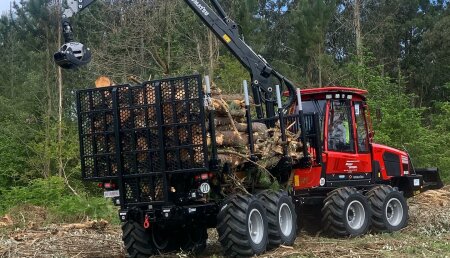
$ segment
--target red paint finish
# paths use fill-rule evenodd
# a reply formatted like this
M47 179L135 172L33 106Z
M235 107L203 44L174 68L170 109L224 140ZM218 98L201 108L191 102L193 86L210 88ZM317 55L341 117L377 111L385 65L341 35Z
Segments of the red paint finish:
M358 100L364 100L366 99L365 95L369 94L366 90L344 87L323 87L321 88L301 89L302 98L303 100L318 99L325 99L327 94L340 93L348 94L352 94L353 96L353 100L357 101ZM287 91L282 94L285 96L289 96L289 92Z
M294 169L294 190L308 189L318 187L320 186L320 182L322 166L315 166L310 168L302 169ZM295 183L295 177L298 176L298 180L299 184L297 186Z
M408 164L409 162L407 153L403 151L383 145L373 143L372 145L373 157L374 160L379 162L380 166L381 179L385 180L389 180L393 177L387 175L387 173L384 160L383 159L383 155L386 151L399 155L400 163L400 176L404 176L405 174L403 168L403 163Z
M324 155L327 155L326 174L343 174L366 173L371 173L372 169L371 160L370 154L343 153L330 151Z
M367 91L359 89L342 87L326 87L322 88L306 89L301 90L302 98L303 101L314 100L323 100L328 99L325 108L322 131L324 143L322 157L323 163L326 167L324 172L321 164L315 163L311 168L297 169L294 170L294 190L300 190L320 187L320 181L323 176L341 174L354 175L372 173L372 160L378 161L380 165L380 175L382 180L388 180L392 178L387 175L385 164L383 160L383 154L387 151L399 155L401 176L404 176L404 169L408 167L408 157L405 152L389 147L378 144L372 143L372 134L370 116L369 111L364 104L360 108L361 112L365 112L365 130L369 139L369 151L364 152L360 152L358 148L357 127L355 112L355 102L361 103L365 103ZM345 99L348 95L352 95L350 107L351 111L351 132L354 138L354 147L352 152L333 151L328 148L328 124L331 108L331 102L335 99L337 94L344 94ZM315 156L312 161L316 161ZM332 95L330 100L329 94Z
M323 87L321 88L302 89L301 91L302 95L308 95L315 94L313 95L320 94L327 94L339 92L348 93L364 96L367 95L368 92L365 90L355 88L341 87Z

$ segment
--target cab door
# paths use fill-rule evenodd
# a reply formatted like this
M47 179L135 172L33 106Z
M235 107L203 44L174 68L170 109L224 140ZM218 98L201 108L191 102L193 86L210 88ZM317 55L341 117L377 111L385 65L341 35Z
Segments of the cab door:
M355 181L363 180L366 181L371 179L371 158L367 130L366 120L364 116L364 109L362 103L357 102L347 99L330 99L327 104L327 116L325 132L325 150L324 154L325 168L325 177L327 186L333 186L348 185L348 180Z

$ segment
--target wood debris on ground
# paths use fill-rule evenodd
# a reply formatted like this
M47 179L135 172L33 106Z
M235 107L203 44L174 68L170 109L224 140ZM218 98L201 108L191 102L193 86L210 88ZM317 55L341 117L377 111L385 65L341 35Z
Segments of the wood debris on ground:
M437 195L441 198L449 198L450 187L445 187L444 189L429 191L409 199L410 213L410 222L408 227L400 232L401 236L388 234L368 234L360 238L348 239L342 239L323 237L318 237L311 233L301 230L293 247L281 247L268 251L259 257L383 257L388 256L409 257L416 249L420 248L419 256L439 256L445 254L445 250L441 250L441 246L435 243L444 244L450 242L450 220L446 214L450 214L450 201L443 206L431 204ZM8 231L4 230L0 237L0 257L87 257L91 258L102 257L125 257L121 236L122 232L118 225L111 225L105 221L87 221L79 223L47 226L37 225L33 228L12 229ZM198 257L221 257L221 247L215 229L208 229L209 236L207 250ZM189 257L188 255L180 251L158 257Z
M410 225L405 229L407 230L417 232L429 236L438 236L446 233L450 233L450 186L445 186L444 188L437 190L429 190L410 199L409 203Z
M10 215L7 214L3 216L0 220L0 227L5 227L13 225L14 223L10 216Z
M124 257L123 244L121 240L120 231L118 227L109 226L109 222L102 220L98 221L94 220L80 223L57 225L53 225L45 227L40 227L36 229L17 229L1 236L0 241L0 257L87 257L91 258L96 257Z

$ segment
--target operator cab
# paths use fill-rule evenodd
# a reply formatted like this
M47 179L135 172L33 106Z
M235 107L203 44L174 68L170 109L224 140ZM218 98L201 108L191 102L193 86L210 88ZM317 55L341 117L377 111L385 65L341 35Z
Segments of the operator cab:
M317 114L319 120L320 138L315 145L308 139L308 151L312 161L310 167L296 168L294 178L294 189L298 191L325 188L335 188L345 186L365 186L369 188L375 184L389 184L399 187L408 197L418 190L429 189L436 189L443 186L437 169L415 169L411 166L409 155L404 151L373 142L374 133L371 122L369 109L366 100L367 91L355 88L337 87L325 87L323 88L305 89L301 90L303 110L306 117L312 113ZM305 119L306 134L308 134L308 128L312 128L312 121ZM299 111L293 108L290 113Z
M322 186L331 187L345 186L350 184L359 185L369 185L379 181L387 180L395 176L401 176L408 172L409 160L407 153L384 146L373 143L373 132L368 107L366 103L366 97L367 91L359 89L342 87L326 87L322 88L306 89L300 91L302 95L303 113L308 114L313 113L318 114L321 132L320 137L321 152L310 152L312 160L312 168L300 168L296 173L298 179L295 183L296 188L302 189ZM309 128L307 119L305 127Z
M372 173L370 149L369 147L372 140L372 133L368 108L365 102L367 91L353 88L335 87L325 87L327 88L306 89L301 91L303 100L304 113L318 113L322 132L321 137L321 141L323 150L322 159L327 172L335 175L331 177L342 178L347 178L354 172ZM370 179L369 175L365 176L358 176L362 179Z

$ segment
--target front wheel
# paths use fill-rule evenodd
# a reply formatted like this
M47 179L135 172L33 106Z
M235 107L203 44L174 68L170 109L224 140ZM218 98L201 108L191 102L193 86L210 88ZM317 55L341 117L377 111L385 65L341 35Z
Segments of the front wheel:
M366 197L360 193L355 188L349 187L343 187L330 192L324 202L324 206L322 209L324 230L337 235L344 236L359 236L364 234L368 231L370 224L371 212L369 204Z
M406 226L408 221L408 208L407 203L402 193L396 189L390 186L382 185L383 186L378 186L370 190L367 194L371 207L373 215L372 216L372 227L374 231L381 232L394 232L399 230Z

